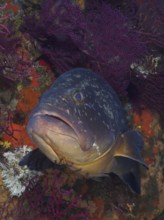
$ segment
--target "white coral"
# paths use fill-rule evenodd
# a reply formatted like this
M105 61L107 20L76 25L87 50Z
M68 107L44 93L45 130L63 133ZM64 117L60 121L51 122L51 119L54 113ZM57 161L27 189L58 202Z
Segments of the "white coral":
M10 195L19 197L24 191L27 185L32 178L36 177L35 180L37 181L42 174L42 172L32 171L31 171L26 167L28 166L22 166L24 167L19 166L19 162L22 158L24 156L31 151L31 148L27 146L24 145L24 146L16 148L15 150L6 152L3 155L5 161L4 163L0 163L0 166L2 170L2 173L1 173L3 180L4 184L8 189L10 191Z

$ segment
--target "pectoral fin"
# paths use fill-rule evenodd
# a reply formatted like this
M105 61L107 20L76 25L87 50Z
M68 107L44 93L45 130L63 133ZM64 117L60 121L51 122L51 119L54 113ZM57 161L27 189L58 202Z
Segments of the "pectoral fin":
M55 163L54 163L47 158L39 149L36 149L30 152L22 158L20 162L19 163L20 166L24 166L26 165L30 170L41 171L45 170L49 168L53 168L55 165Z
M140 175L140 167L139 163L135 161L128 158L120 157L119 156L114 158L113 157L111 168L111 172L117 175L124 183L128 185L131 190L136 193L140 194L140 188L141 184Z
M143 159L141 156L141 151L142 149L144 144L142 136L136 131L128 131L120 136L117 141L115 145L115 148L114 157L123 157L128 158L132 160L136 161L144 166L144 167L148 168Z
M142 165L146 168L148 168L143 159L141 156L141 151L143 147L144 143L142 138L139 132L133 131L128 131L120 136L114 146L114 152L113 156L114 156L109 167L110 167L110 171L120 177L130 188L133 192L140 193L140 165Z

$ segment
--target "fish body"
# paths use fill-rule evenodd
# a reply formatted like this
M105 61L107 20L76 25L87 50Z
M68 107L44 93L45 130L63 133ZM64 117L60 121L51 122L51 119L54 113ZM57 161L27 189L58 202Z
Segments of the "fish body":
M140 152L143 146L143 141L141 135L136 131L129 131L125 112L118 97L110 85L102 78L91 70L83 68L76 68L62 74L41 97L37 105L31 114L27 127L27 131L33 143L35 143L39 150L35 150L27 155L21 160L20 165L26 165L31 169L42 169L50 167L53 163L62 164L68 164L72 170L78 170L81 174L92 178L104 176L110 173L114 173L120 177L134 192L140 192L140 177L139 170L140 164L146 167L146 165L141 157Z

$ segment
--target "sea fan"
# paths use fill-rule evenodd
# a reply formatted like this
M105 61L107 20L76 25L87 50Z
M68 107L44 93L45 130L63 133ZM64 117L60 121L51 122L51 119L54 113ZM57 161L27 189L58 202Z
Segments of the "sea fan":
M140 3L137 4L137 1L135 1L137 5L138 6L137 15L138 20L136 26L136 30L140 35L145 43L151 46L156 46L164 48L164 8L163 4L161 0L157 0L149 1L144 0L143 2L139 4Z
M127 0L123 1L110 1L112 6L106 1L98 0L93 4L86 4L87 8L82 11L79 7L68 0L64 1L50 0L46 1L42 0L41 6L41 10L38 16L25 17L24 25L21 30L30 34L33 39L37 40L41 54L59 74L67 70L78 66L90 68L96 72L104 76L111 85L120 96L128 96L135 104L141 103L159 112L163 112L163 96L161 87L155 87L156 94L161 94L160 100L154 94L153 99L158 99L158 110L155 103L152 99L151 94L154 87L151 80L159 81L164 72L157 70L157 74L152 76L153 68L144 69L148 72L148 77L143 79L143 75L136 77L136 73L129 68L136 63L140 63L148 56L154 56L154 45L158 55L157 48L162 48L163 42L162 38L163 34L163 8L160 4L161 0L149 1L139 1L135 0L131 1ZM132 85L135 85L132 90Z
M32 37L38 41L40 45L40 50L44 58L48 60L54 68L59 74L71 68L79 66L91 68L105 77L120 95L125 94L128 83L128 76L130 64L143 55L145 50L139 39L138 34L133 32L128 20L119 10L113 10L109 4L104 3L101 5L98 4L91 10L82 11L77 5L68 0L64 1L60 1L49 0L48 1L43 0L41 4L41 11L38 19L38 16L26 17L22 30L29 33Z
M149 1L143 0L144 1L131 0L125 0L125 3L120 6L123 12L127 14L131 20L132 25L133 25L135 30L140 36L141 40L147 47L147 55L137 63L131 63L132 72L131 70L131 78L130 83L128 87L128 94L130 99L134 104L137 109L141 109L143 106L155 111L158 112L161 117L161 126L164 121L164 73L163 57L164 41L164 7L162 1L158 0Z
M151 1L144 0L140 1L136 0L126 0L122 1L118 0L120 1L113 1L113 3L115 7L119 7L121 11L129 17L134 28L141 38L144 43L149 46L150 50L154 49L154 47L159 48L164 48L164 10L163 1L159 0L155 0Z

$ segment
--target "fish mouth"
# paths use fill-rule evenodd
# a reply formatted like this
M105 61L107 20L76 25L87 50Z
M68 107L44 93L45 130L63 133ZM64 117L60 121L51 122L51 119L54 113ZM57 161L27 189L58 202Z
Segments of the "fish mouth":
M70 142L69 146L73 144L74 148L75 146L79 147L79 141L77 136L70 124L67 123L63 118L56 114L50 112L44 111L40 112L38 112L31 115L27 125L27 132L30 138L35 145L52 161L58 163L62 163L59 161L63 160L63 156L67 153L68 149L65 148L65 143Z
M61 134L64 136L69 136L73 138L74 140L75 138L77 142L78 140L78 136L75 129L73 127L69 121L62 117L58 114L53 112L48 112L44 111L46 112L36 113L32 116L32 118L36 118L39 117L43 120L55 125L55 124L60 123L62 126L63 129L64 127L70 130L72 132L65 132L64 134L64 131L62 132L58 130L59 131L55 131L53 130L54 133Z
M27 131L32 140L33 141L32 137L36 130L37 135L39 132L41 137L43 137L46 131L43 129L47 127L50 128L50 126L54 133L56 132L56 134L65 136L72 138L76 142L83 152L90 150L94 142L94 138L89 129L84 128L83 125L77 123L79 122L74 120L74 116L69 114L68 115L66 111L57 110L53 111L40 109L37 109L36 111L31 114L27 127ZM55 129L52 128L56 127L55 128Z
M79 124L75 121L73 119L73 115L72 118L64 112L59 112L59 113L56 111L54 112L43 110L42 111L34 113L32 116L33 119L39 117L52 124L53 123L59 123L62 125L62 129L66 131L61 133L63 134L61 135L69 136L73 138L77 142L80 147L82 151L86 151L90 149L92 146L94 142L94 138L89 129L83 128L83 126ZM56 131L56 133L60 134L61 131Z
M64 160L71 163L78 164L89 163L95 159L100 156L99 151L98 152L93 138L93 134L89 135L90 129L87 130L88 133L84 132L84 135L81 131L84 127L77 127L80 125L77 123L73 123L69 117L64 113L64 117L61 113L46 111L40 111L36 110L38 111L32 113L28 122L27 128L27 132L29 136L32 141L51 161L59 163ZM87 144L89 147L89 149L86 148Z
M60 158L58 153L52 149L48 142L43 138L39 137L41 136L39 135L38 134L33 132L32 136L29 132L29 135L33 141L36 145L39 143L39 147L38 145L39 148L47 157L48 158L53 162L59 164L61 159Z

